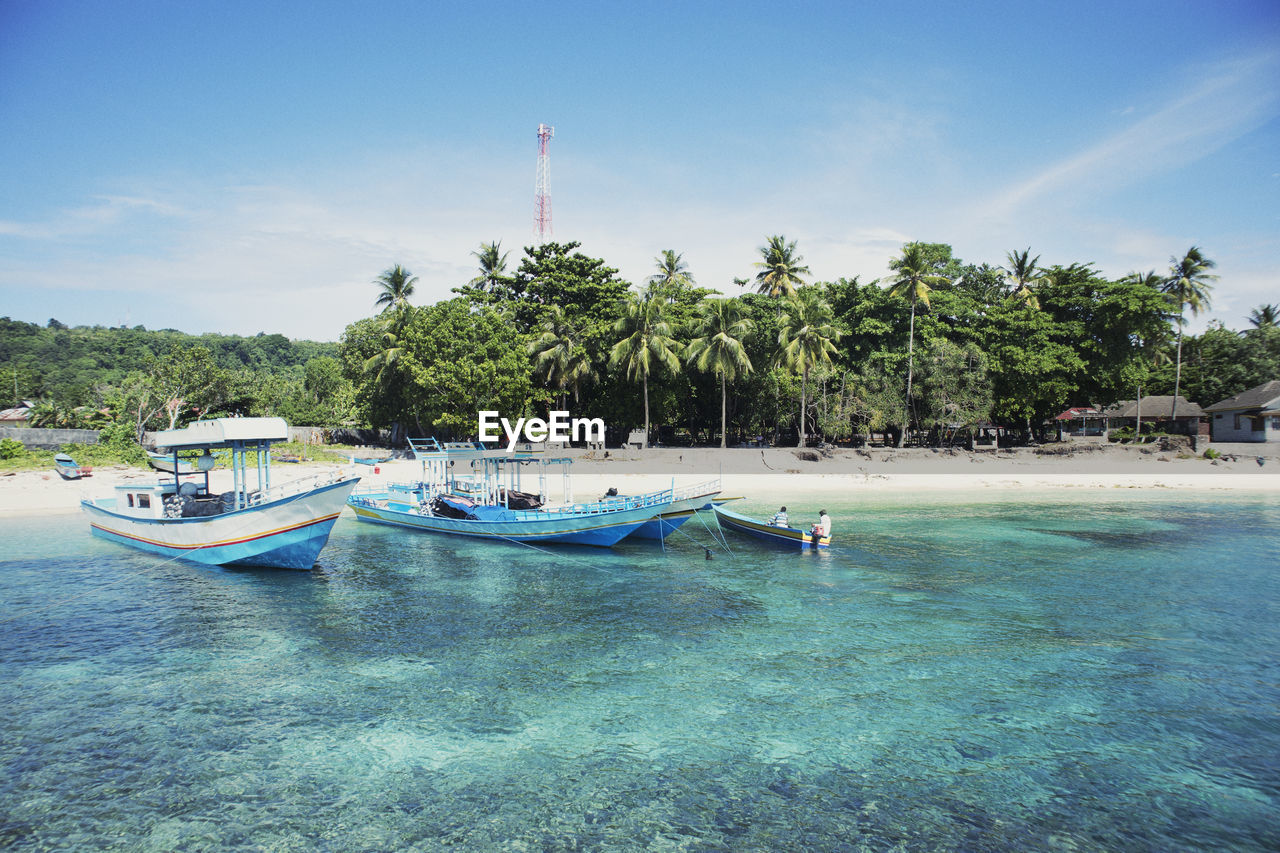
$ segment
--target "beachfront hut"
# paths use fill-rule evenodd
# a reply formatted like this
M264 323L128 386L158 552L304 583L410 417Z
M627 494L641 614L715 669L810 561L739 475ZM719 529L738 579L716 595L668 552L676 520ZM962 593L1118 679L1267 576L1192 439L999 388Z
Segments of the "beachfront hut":
M1073 407L1057 415L1054 420L1057 427L1059 440L1067 435L1076 436L1093 436L1102 435L1105 421L1101 410L1095 407Z
M1127 427L1136 428L1139 421L1144 425L1152 424L1155 430L1192 436L1198 435L1200 422L1205 416L1205 411L1197 404L1189 401L1180 394L1177 398L1176 420L1174 416L1174 397L1170 395L1154 395L1144 397L1139 401L1121 401L1101 412L1107 430Z
M1211 440L1217 442L1280 442L1280 380L1272 380L1214 404L1204 410L1211 415Z

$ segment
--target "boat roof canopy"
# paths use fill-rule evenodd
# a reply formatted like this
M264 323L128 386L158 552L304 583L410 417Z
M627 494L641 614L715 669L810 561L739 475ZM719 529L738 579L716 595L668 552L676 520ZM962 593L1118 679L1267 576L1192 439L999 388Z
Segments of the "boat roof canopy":
M288 440L288 426L284 419L277 417L252 417L248 418L222 418L195 422L182 429L161 431L155 434L155 442L158 447L166 447L171 449L199 447L210 448L227 447L237 442L250 443L284 441Z

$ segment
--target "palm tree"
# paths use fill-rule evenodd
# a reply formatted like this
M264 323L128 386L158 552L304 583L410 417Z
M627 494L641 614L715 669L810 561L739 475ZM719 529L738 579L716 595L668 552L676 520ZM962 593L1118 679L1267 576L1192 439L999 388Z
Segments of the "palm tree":
M375 302L375 306L383 306L383 313L394 310L401 311L408 306L408 297L412 295L418 279L399 264L385 271L372 282L379 287L379 295Z
M673 250L667 249L655 258L657 272L648 278L648 283L664 293L669 300L673 300L681 291L694 286L694 280L682 256Z
M1021 301L1028 307L1039 310L1039 302L1033 291L1033 287L1040 282L1040 270L1038 266L1039 256L1029 260L1029 247L1022 252L1008 252L1007 257L1009 266L1004 269L1011 283L1011 298Z
M803 277L809 275L810 271L808 267L802 264L803 258L796 253L796 241L787 242L784 236L776 235L768 238L766 245L759 248L763 260L754 264L760 270L755 277L757 292L777 299L788 298L794 295L797 287L805 283Z
M575 404L578 400L580 385L597 380L597 375L590 358L580 340L580 331L566 318L563 308L553 304L540 325L542 332L540 336L528 344L527 350L534 361L535 370L548 384L558 388L561 393L562 408L568 388L573 388Z
M610 354L610 366L624 365L628 379L642 381L644 390L645 434L647 447L650 427L648 380L655 369L665 368L676 374L680 371L679 344L675 339L672 327L665 317L665 304L651 286L639 295L629 291L621 304L622 315L614 326L615 333L623 336L613 347Z
M780 325L778 362L787 369L799 372L802 380L801 389L799 432L799 447L805 447L805 420L807 380L811 367L831 361L830 355L836 352L834 344L843 334L831 323L833 315L831 307L815 289L801 289L784 307Z
M1181 351L1186 308L1194 315L1209 307L1213 281L1218 277L1207 272L1216 266L1215 262L1205 257L1197 246L1192 246L1183 258L1171 257L1170 275L1164 282L1161 289L1178 305L1177 359L1175 373L1175 390L1171 418L1176 421L1177 400L1180 388Z
M715 373L720 379L722 398L722 448L727 447L727 381L752 372L753 368L743 343L754 327L753 321L743 317L740 303L734 299L715 299L702 302L694 326L695 338L689 343L686 353L687 363L701 371Z
M480 275L470 280L469 285L485 291L492 291L505 274L507 259L510 252L502 253L500 249L501 241L482 243L479 250L471 253L478 260Z
M1280 318L1280 307L1273 304L1264 304L1250 311L1249 319L1253 326L1258 329L1276 327Z
M904 246L901 258L892 260L889 267L897 272L897 277L890 282L890 295L906 299L911 305L906 393L907 419L910 422L913 369L914 321L917 303L922 301L928 309L931 287L947 282L947 278L929 272L929 264L919 243L909 243ZM904 446L908 423L899 437L898 446Z

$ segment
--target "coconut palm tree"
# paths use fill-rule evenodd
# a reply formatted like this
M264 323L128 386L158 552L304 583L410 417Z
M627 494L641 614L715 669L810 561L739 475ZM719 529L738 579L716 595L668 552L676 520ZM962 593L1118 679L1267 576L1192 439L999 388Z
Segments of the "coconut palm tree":
M506 271L506 265L509 252L503 253L500 249L501 241L482 243L479 250L471 253L477 259L480 274L469 282L470 286L479 288L484 291L492 291L497 283L502 279Z
M1034 286L1040 282L1039 256L1029 260L1029 247L1021 253L1015 252L1007 252L1008 267L1003 268L1011 285L1011 298L1023 302L1028 308L1039 309L1039 302L1033 291Z
M645 433L647 447L650 425L648 379L656 369L665 368L676 374L680 369L679 352L680 346L674 335L673 329L665 314L667 304L650 286L639 295L629 291L621 304L622 315L614 324L614 331L623 337L611 348L610 366L624 366L628 380L643 382L644 393Z
M581 385L595 381L598 377L593 365L580 339L580 332L567 318L561 305L552 305L540 325L541 335L528 344L527 350L534 362L535 370L548 384L561 390L561 407L569 389L573 389L575 404L578 400Z
M1193 315L1209 307L1212 284L1218 277L1208 272L1216 266L1215 262L1205 257L1198 247L1192 246L1182 259L1171 257L1170 275L1165 280L1161 288L1178 306L1178 328L1175 376L1175 390L1171 418L1176 421L1177 400L1180 389L1181 352L1186 309L1190 309Z
M929 265L920 243L909 243L904 246L901 258L892 260L888 266L898 274L890 282L889 295L906 299L911 305L906 393L907 420L910 421L913 371L914 323L918 302L922 302L928 309L931 287L948 282L945 277L929 272ZM898 447L904 445L908 424L904 424L903 433L899 436Z
M408 299L413 293L418 279L400 264L396 264L391 268L386 270L375 279L373 283L379 287L379 294L375 302L375 306L383 306L383 312L393 311L403 311L408 305Z
M809 275L810 269L802 263L804 259L796 253L796 241L787 242L784 236L776 235L768 238L766 245L759 248L763 260L754 264L759 270L755 277L757 292L779 300L793 296L796 288L804 284L804 276Z
M1255 328L1268 328L1277 326L1280 316L1280 307L1273 304L1264 304L1250 311L1249 319Z
M673 300L681 291L694 286L694 280L682 255L677 253L673 250L667 249L655 258L657 272L648 278L648 283L663 292L669 300Z
M799 447L805 446L805 420L807 381L811 367L831 362L830 356L836 352L834 344L843 335L832 323L833 313L831 307L815 289L802 289L784 306L780 321L778 363L785 368L799 373L801 377L801 390L799 432Z
M743 317L740 303L734 299L714 299L701 302L693 328L696 337L689 342L686 352L687 363L704 372L715 373L720 379L722 398L722 421L721 448L727 447L727 381L752 372L753 366L743 344L754 328L753 321Z

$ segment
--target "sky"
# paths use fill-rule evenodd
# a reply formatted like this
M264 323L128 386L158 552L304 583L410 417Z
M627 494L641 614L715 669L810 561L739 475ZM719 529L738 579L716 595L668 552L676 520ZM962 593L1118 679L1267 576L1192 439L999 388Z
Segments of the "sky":
M0 0L0 315L32 322L158 328L336 341L350 322L375 314L376 276L398 262L419 277L414 303L435 303L475 276L479 245L499 240L512 268L533 242L538 124L555 126L549 161L554 240L575 241L637 285L653 273L660 251L679 251L699 285L734 295L771 234L794 240L814 280L877 279L909 240L948 243L963 261L1004 265L1008 252L1027 248L1045 264L1089 262L1109 278L1167 267L1194 244L1218 264L1212 307L1190 324L1246 329L1251 308L1280 301L1280 2L884 2L735 3L325 2Z

